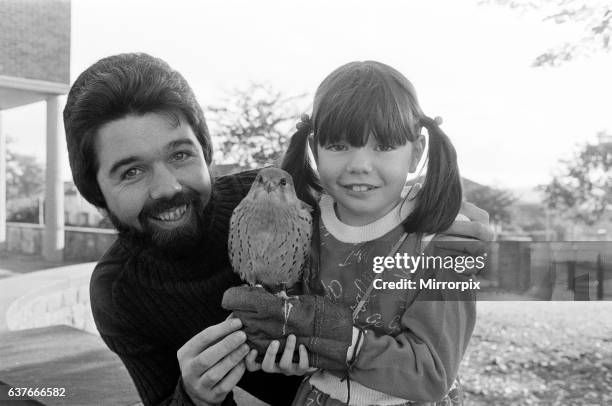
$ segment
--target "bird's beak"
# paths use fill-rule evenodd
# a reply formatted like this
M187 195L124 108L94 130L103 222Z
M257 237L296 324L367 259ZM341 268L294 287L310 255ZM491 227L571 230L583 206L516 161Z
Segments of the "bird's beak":
M270 193L272 189L272 185L271 182L267 182L269 183L266 183L265 188L268 193Z

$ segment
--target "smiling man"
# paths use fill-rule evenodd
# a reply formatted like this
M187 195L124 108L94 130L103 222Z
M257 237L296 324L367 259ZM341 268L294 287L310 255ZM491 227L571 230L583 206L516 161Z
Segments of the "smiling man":
M161 60L145 54L122 54L100 60L81 74L71 88L63 114L70 162L75 184L86 199L105 212L119 232L119 238L99 262L92 276L90 290L93 316L101 336L110 349L119 355L132 377L144 404L187 405L233 404L232 389L237 384L270 404L285 405L291 402L299 382L297 378L246 371L245 358L249 349L239 320L225 320L229 313L221 308L222 292L241 282L230 268L227 252L229 219L234 208L245 195L256 174L252 171L211 181L209 170L212 154L211 141L202 111L185 79Z

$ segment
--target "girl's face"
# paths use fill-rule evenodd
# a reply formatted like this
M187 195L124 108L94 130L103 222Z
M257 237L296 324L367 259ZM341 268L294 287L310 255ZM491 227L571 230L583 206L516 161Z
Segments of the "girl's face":
M333 197L337 204L336 211L340 220L346 224L354 226L362 226L373 222L384 216L400 202L400 195L404 186L409 172L414 172L419 161L425 145L425 139L421 134L416 141L393 147L383 147L371 133L365 146L359 147L352 146L346 141L336 142L323 146L317 145L317 166L322 185L326 192Z

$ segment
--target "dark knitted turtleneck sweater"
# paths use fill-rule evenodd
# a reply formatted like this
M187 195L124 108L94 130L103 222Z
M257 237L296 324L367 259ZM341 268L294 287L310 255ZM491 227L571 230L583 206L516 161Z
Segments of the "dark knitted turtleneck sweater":
M213 193L204 215L206 236L200 250L188 258L174 259L164 258L159 252L119 239L100 260L92 276L90 288L92 310L97 327L104 341L113 352L117 353L127 368L145 405L155 404L174 405L192 405L182 386L176 351L196 334L208 327L224 320L229 313L221 308L222 295L227 288L242 283L230 267L227 252L227 241L229 222L233 209L247 193L257 172L250 171L220 178L213 184ZM291 403L299 382L298 377L287 377L277 374L251 373L247 372L239 384L244 389L270 404L283 405ZM235 404L229 395L224 404Z

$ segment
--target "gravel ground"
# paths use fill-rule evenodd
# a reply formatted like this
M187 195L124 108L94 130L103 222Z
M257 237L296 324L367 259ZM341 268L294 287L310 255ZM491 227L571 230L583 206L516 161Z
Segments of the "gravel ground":
M477 325L461 368L460 373L466 392L466 405L612 405L612 302L479 302Z

